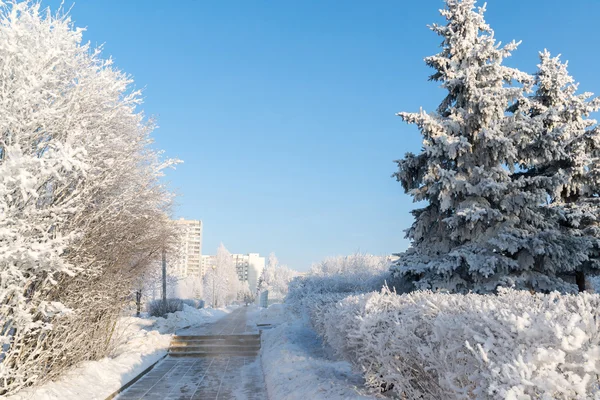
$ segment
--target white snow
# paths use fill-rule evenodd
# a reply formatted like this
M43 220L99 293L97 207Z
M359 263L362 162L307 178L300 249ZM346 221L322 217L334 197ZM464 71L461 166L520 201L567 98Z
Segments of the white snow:
M166 354L172 337L176 330L192 325L196 325L213 322L229 313L230 309L197 309L184 305L184 310L169 315L165 318L148 318L124 317L120 319L116 331L118 341L122 338L121 343L115 348L110 357L97 361L84 362L69 371L58 380L46 383L38 387L25 389L6 399L9 400L96 400L103 400L139 374Z
M329 400L346 399L369 399L376 398L360 394L364 390L361 376L353 372L349 363L331 359L314 331L303 324L302 320L293 316L284 304L275 304L268 308L249 314L249 321L260 324L272 324L272 328L262 332L261 360L268 392L270 398L291 400L300 399L325 399Z

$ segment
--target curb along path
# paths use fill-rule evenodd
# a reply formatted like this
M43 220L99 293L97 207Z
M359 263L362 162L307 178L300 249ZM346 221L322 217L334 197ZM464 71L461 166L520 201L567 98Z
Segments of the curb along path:
M157 365L147 374L116 398L118 400L188 400L211 399L267 400L264 378L258 353L260 346L260 334L246 327L246 317L247 307L240 307L215 323L186 329L180 332L172 341L168 357Z

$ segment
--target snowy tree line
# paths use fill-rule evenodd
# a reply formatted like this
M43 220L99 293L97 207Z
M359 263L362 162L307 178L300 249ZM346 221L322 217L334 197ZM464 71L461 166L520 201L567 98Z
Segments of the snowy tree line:
M547 51L541 52L537 71L532 75L503 64L519 44L513 41L502 47L484 20L485 7L475 8L475 0L447 0L442 13L447 23L443 25L434 24L431 29L442 38L442 51L424 60L434 71L429 80L439 83L447 94L434 112L398 113L403 120L418 127L423 137L423 148L419 154L409 153L398 162L399 170L395 175L410 196L427 205L413 211L415 221L406 233L413 243L393 269L394 275L413 283L413 289L448 290L458 292L493 292L500 286L540 291L558 290L564 292L583 291L586 287L585 277L598 271L600 250L598 218L600 210L600 129L589 115L600 108L600 99L581 91L567 70L567 64Z
M101 57L100 50L82 42L82 29L74 27L68 16L44 11L35 2L6 2L0 9L0 174L0 394L12 393L25 386L51 379L78 362L101 358L106 354L118 315L130 297L136 281L150 265L159 261L161 250L172 245L176 238L168 216L172 197L160 182L164 170L174 164L151 146L150 135L155 125L136 110L141 102L140 92L134 89L132 79Z
M391 277L389 269L391 264L386 257L357 253L347 256L329 257L318 263L312 265L307 275L303 277L297 277L288 284L289 289L285 301L289 308L298 314L303 315L306 310L312 309L312 305L318 303L322 304L339 300L354 294L379 291Z
M268 291L268 298L275 300L282 300L287 296L289 283L297 276L297 272L289 268L285 265L280 264L279 261L274 253L270 253L267 264L261 274L257 287L257 292L260 293L264 291Z

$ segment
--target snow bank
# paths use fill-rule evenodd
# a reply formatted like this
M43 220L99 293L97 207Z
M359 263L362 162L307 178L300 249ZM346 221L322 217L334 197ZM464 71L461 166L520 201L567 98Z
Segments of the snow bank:
M212 322L228 314L230 310L222 309L197 309L184 305L184 310L169 315L165 318L148 319L131 317L124 317L120 319L115 330L116 340L120 342L109 357L96 361L83 362L63 375L58 380L49 382L37 387L25 389L6 399L9 400L103 400L117 390L166 354L173 334L176 330L192 325Z
M365 386L362 377L353 372L349 363L345 361L333 361L326 356L321 340L317 336L315 332L303 324L301 320L291 314L285 305L278 304L249 315L255 323L268 323L273 324L274 328L262 331L262 338L261 359L267 388L270 398L291 400L322 399L332 400L351 399L368 399L373 398L360 395L358 388Z
M166 318L157 318L154 327L157 330L161 333L173 333L178 329L201 324L211 322L226 315L230 312L230 309L196 309L185 304L183 304L183 310L168 314Z
M398 295L384 289L382 292L353 296L324 306L316 304L309 314L317 331L336 352L364 372L367 385L373 388L387 387L401 398L440 399L491 398L516 399L600 399L597 376L600 372L600 320L596 317L600 304L600 296L595 294L563 295L555 293L545 295L513 290L502 290L499 295L467 295L420 292Z

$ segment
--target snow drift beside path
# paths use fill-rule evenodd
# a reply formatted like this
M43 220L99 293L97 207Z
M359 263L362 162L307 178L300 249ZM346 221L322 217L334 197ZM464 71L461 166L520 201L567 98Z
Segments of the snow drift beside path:
M291 400L322 399L332 400L351 399L370 399L375 398L361 395L357 388L363 388L363 381L361 377L353 372L349 363L342 361L333 361L326 356L321 342L313 331L304 325L301 320L291 316L285 305L277 304L256 312L249 313L249 318L255 323L272 323L274 328L262 331L261 360L268 392L270 398Z
M25 389L6 399L11 400L103 400L139 374L166 354L173 334L176 330L192 325L197 325L216 321L229 313L228 309L197 309L184 305L184 310L172 314L168 314L167 318L154 318L148 319L132 317L124 317L119 320L116 330L116 340L120 342L110 356L98 361L85 362L70 370L58 380L49 382L39 387Z
M193 326L213 322L226 315L231 311L231 308L221 309L196 309L185 304L184 303L182 311L168 314L166 318L157 318L154 328L161 333L175 333L176 330L191 326Z

